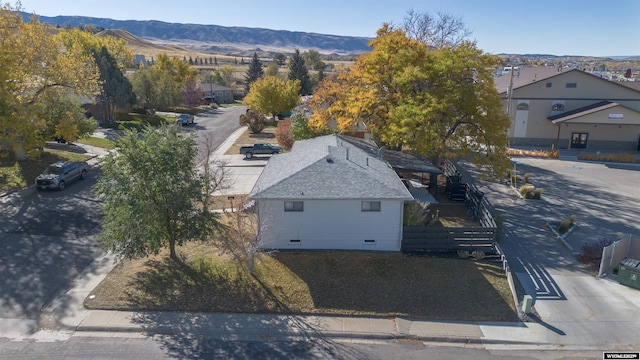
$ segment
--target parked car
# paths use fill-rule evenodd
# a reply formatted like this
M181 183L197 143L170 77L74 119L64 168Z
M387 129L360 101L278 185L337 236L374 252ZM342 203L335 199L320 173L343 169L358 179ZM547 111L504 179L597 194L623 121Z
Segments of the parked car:
M252 158L254 154L277 154L282 152L281 147L267 143L256 143L252 146L244 146L240 148L239 153L245 155L245 158Z
M81 162L59 161L48 166L36 179L36 185L38 190L51 189L63 190L67 184L79 179L85 179L87 175L88 165L86 162Z
M194 116L189 114L181 114L176 121L177 124L182 126L185 125L189 125L194 124Z

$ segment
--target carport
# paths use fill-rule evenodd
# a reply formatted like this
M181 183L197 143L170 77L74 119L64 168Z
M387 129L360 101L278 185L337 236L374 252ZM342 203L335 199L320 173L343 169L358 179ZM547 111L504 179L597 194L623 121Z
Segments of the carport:
M401 178L405 180L419 180L420 184L426 187L416 187L412 186L409 190L415 198L423 202L432 203L437 202L438 184L437 176L443 173L441 170L432 164L427 159L404 152L391 150L385 150L383 154L385 159ZM420 173L420 179L410 179L411 175L416 173ZM428 181L423 174L429 174Z

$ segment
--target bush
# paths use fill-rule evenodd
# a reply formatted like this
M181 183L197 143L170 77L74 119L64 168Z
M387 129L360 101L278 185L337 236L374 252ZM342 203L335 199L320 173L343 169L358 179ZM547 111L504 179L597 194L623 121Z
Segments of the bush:
M414 201L405 203L404 207L404 211L403 226L425 226L427 222L429 215L429 211L425 205L416 201Z
M599 161L613 162L630 163L634 163L638 162L636 154L627 153L609 154L599 154L582 154L578 156L578 160Z
M484 251L478 250L474 250L471 254L471 256L474 260L479 261L480 261L485 258L486 255Z
M604 238L599 241L594 243L584 245L581 247L581 251L577 258L580 263L587 265L599 265L601 261L603 248L613 243L613 240Z
M461 259L466 259L470 257L472 255L466 250L458 250L457 253L458 257L463 258Z
M575 225L574 224L577 218L576 215L570 215L569 217L561 222L559 226L558 231L560 234L564 234L568 232L571 227Z
M276 131L275 132L275 136L278 143L283 149L287 151L291 149L294 143L293 135L291 129L291 120L289 119L278 122Z
M526 199L541 199L541 197L543 190L542 188L535 188L533 185L527 184L526 185L522 185L518 190L519 193Z
M541 199L541 197L543 190L542 188L536 188L533 195L533 199Z
M529 183L529 181L531 174L529 173L525 173L523 179L523 180L525 184Z
M247 126L251 133L255 134L259 133L267 127L268 120L265 115L256 110L250 109L244 114L240 116L239 121L240 126Z
M557 150L534 150L536 149L528 150L523 150L519 149L507 148L507 156L525 156L529 157L552 158L558 158L559 154Z
M535 187L532 185L522 185L519 189L518 191L522 196L526 197L526 193L527 194L532 191L534 191Z

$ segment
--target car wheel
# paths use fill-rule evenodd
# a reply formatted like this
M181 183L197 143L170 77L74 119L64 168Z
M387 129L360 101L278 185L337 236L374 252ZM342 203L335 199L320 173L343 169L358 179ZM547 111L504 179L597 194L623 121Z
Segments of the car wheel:
M85 178L86 180L87 172L86 170L82 170L80 178L80 179L84 180Z
M58 190L60 191L64 190L64 189L66 185L64 181L60 181L59 185L58 186Z
M250 152L249 152L247 153L246 154L246 158L251 159L253 156L254 155Z

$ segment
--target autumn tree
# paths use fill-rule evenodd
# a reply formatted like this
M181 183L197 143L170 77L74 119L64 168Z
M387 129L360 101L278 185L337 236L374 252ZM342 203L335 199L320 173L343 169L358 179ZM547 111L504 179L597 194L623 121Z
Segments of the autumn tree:
M327 135L334 133L334 132L328 125L321 127L309 127L309 119L307 115L303 113L299 112L291 115L291 131L293 139L297 141L298 140L308 139L320 136Z
M277 127L275 133L275 137L278 143L283 149L287 151L291 149L295 141L292 132L291 125L292 119L285 119L277 123Z
M119 141L117 151L109 154L102 160L101 168L103 172L93 190L103 201L102 207L105 217L103 226L98 238L104 248L126 258L136 258L158 254L161 249L168 248L171 260L178 260L176 247L188 241L207 240L212 233L221 227L218 215L209 211L206 205L211 191L217 190L210 186L221 182L210 179L206 174L196 171L196 160L198 149L195 138L179 130L177 126L171 125L155 129L147 128L141 136L132 131L127 132Z
M97 129L97 122L92 118L87 118L85 114L85 110L79 106L75 100L55 92L50 92L42 97L39 101L29 108L29 117L44 120L45 127L36 132L27 136L38 136L47 139L57 139L69 142L74 142L81 136L91 134Z
M203 104L201 93L198 88L197 79L195 78L188 78L185 83L182 93L182 97L184 101L184 104L188 107L195 107Z
M335 77L325 79L316 92L310 105L315 110L310 119L310 127L320 129L335 120L340 131L349 131L362 120L388 148L407 149L416 154L427 157L445 157L452 153L460 155L472 154L472 162L501 176L509 164L505 151L509 120L502 111L501 102L493 83L493 69L500 64L500 59L482 52L473 43L464 41L457 46L445 46L435 49L420 41L408 36L405 31L384 25L370 43L372 51L361 56L353 67Z
M265 72L265 76L277 76L279 71L279 67L277 63L273 62L271 62L267 67L266 71Z
M23 21L19 13L8 5L1 5L0 10L0 131L3 135L0 145L4 150L13 150L17 159L25 159L26 150L41 147L47 139L45 130L51 127L50 118L35 115L42 114L36 107L46 101L51 111L55 111L58 105L65 107L69 104L66 100L73 100L76 107L80 108L79 96L93 98L98 88L98 72L94 61L90 55L86 54L77 46L65 47L59 37L52 35L49 26L40 23L37 17L32 17L29 23Z
M90 32L81 30L77 28L60 32L58 36L66 47L76 46L81 48L84 53L90 54L94 51L99 50L105 47L110 55L115 61L119 69L125 71L127 66L131 65L133 61L133 55L125 39L109 36L99 37Z
M222 80L223 81L219 84L228 87L233 87L236 85L236 81L234 73L234 68L230 65L225 65L218 71Z
M251 89L242 102L249 108L257 110L265 114L271 114L275 120L277 114L287 112L294 108L299 103L300 99L298 95L300 86L299 80L286 81L276 77L268 76L255 81L252 85Z
M291 57L289 65L289 69L288 80L299 80L300 85L299 95L307 95L311 94L312 89L308 71L305 66L305 62L298 49L296 49L294 54Z
M185 88L191 80L197 77L197 69L175 57L160 53L153 65L139 69L132 75L131 80L135 92L142 101L151 109L182 104L185 100L182 95Z
M259 60L256 51L253 56L248 69L245 76L245 91L248 93L250 90L252 84L263 76L263 72L262 65Z
M117 109L127 108L135 104L136 98L131 84L124 74L125 67L132 63L133 55L127 47L126 40L111 36L99 37L89 32L78 29L62 31L58 35L66 48L77 47L87 54L93 57L100 73L99 83L100 91L96 99L99 106L100 116L96 116L100 121L109 122L115 122Z

